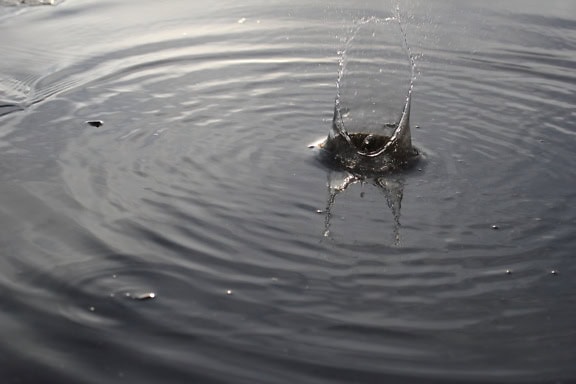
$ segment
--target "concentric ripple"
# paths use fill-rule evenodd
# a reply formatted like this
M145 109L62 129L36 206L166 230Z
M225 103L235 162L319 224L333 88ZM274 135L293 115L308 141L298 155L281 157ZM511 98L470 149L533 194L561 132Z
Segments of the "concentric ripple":
M199 4L191 2L64 1L56 7L30 7L0 20L3 31L0 68L0 224L0 271L0 377L11 382L73 382L188 383L511 382L569 380L574 378L573 285L573 207L574 89L573 22L557 15L537 16L438 1L419 8L411 2L397 14L395 5L351 5L284 3L274 7L260 2ZM413 142L425 156L414 169L368 182L323 168L306 144L327 136L331 126L340 54L358 21L400 16L416 61L411 117ZM410 78L396 78L401 63L384 31L376 27L357 36L349 48L363 64L342 73L347 89L342 95L349 119L379 126L388 115L400 114ZM383 84L382 99L378 99L374 84Z

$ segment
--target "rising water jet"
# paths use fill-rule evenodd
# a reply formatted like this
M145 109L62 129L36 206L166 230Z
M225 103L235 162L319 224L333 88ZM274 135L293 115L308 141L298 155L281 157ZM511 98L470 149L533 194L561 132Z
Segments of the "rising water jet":
M369 176L382 175L408 168L416 163L420 157L420 153L412 144L410 125L410 112L415 71L415 61L406 40L406 35L400 21L399 11L396 9L397 15L383 20L375 18L363 19L358 22L356 29L348 40L346 49L340 52L340 69L338 74L337 89L331 129L326 139L318 145L321 160L330 166L349 171L358 176ZM361 128L356 132L351 132L346 129L342 114L340 89L347 62L347 49L351 44L362 25L370 23L382 24L396 21L402 36L402 44L410 65L410 78L407 93L400 117L397 121L386 122L377 129L368 129L364 132Z
M373 18L360 20L355 31L348 40L346 48L340 52L340 67L337 83L337 90L331 127L328 135L325 140L311 147L317 148L320 161L329 168L328 183L329 194L326 207L323 211L325 213L324 236L329 237L333 207L337 196L351 185L360 182L367 182L383 192L394 219L393 226L393 245L400 245L400 212L404 182L394 175L415 165L421 157L420 151L413 146L410 125L410 114L415 74L415 62L407 42L398 13L396 17L383 20ZM345 125L344 115L341 105L341 85L347 62L347 50L362 25L370 23L382 24L397 21L402 37L403 53L407 53L410 71L410 78L399 118L393 118L376 127L359 127L349 130ZM333 178L334 172L342 174ZM398 65L395 61L392 65Z

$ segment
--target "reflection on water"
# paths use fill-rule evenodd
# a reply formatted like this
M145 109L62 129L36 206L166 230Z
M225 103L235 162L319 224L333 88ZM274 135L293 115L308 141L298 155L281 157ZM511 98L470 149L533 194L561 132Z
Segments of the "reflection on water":
M351 184L358 183L367 184L373 186L383 193L388 207L392 215L393 224L392 237L394 246L400 245L400 212L404 186L403 180L395 177L377 177L367 180L347 172L342 172L328 171L328 196L326 208L323 212L325 218L324 223L324 237L331 237L330 229L330 225L337 196L345 191ZM384 240L383 245L387 245Z

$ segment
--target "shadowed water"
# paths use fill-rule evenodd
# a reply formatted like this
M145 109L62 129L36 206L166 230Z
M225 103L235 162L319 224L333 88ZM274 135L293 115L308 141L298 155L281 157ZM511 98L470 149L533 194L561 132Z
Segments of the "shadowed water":
M0 382L5 383L403 383L570 382L576 378L573 323L575 225L573 148L576 144L575 107L576 15L573 2L508 1L477 4L441 1L397 3L303 2L230 2L67 0L52 6L0 6L0 256ZM327 167L305 144L324 139L333 128L335 94L340 92L343 124L355 146L371 154L391 140L369 141L383 129L390 139L400 124L411 78L410 117L411 140L421 156L412 168L362 177L349 168ZM416 65L413 77L399 33L386 32L393 23L366 23L349 42L361 21L400 19ZM351 58L337 87L343 49Z

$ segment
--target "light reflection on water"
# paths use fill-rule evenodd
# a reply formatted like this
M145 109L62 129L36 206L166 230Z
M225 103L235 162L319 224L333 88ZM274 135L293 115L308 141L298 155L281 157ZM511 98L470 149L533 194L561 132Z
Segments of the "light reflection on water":
M178 0L167 6L156 2L68 1L53 7L1 8L0 115L0 218L2 225L0 271L0 374L4 382L236 382L480 382L573 380L573 297L573 190L574 74L575 21L569 18L572 2L557 2L546 9L538 2L475 5L438 1L401 3L408 39L418 57L411 121L413 143L426 154L425 167L384 179L381 185L357 182L343 189L339 175L322 167L305 144L328 133L332 119L339 52L356 20L363 17L389 18L396 4L367 3L357 10L351 4L279 4L214 2L205 7ZM388 82L385 75L361 73L358 89ZM363 98L351 101L350 111L359 111ZM101 119L100 128L85 123Z

